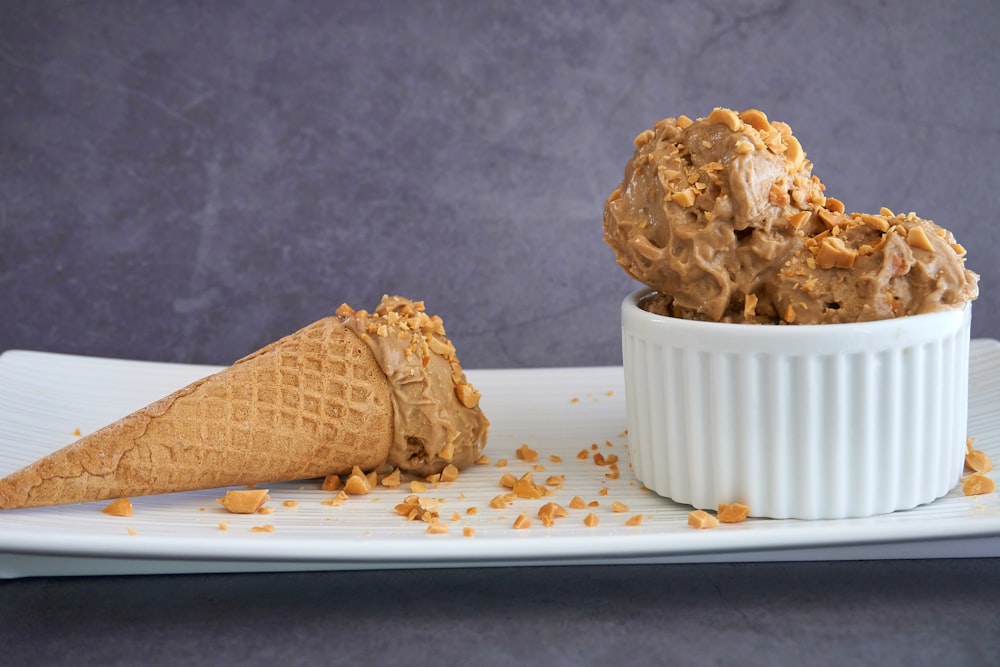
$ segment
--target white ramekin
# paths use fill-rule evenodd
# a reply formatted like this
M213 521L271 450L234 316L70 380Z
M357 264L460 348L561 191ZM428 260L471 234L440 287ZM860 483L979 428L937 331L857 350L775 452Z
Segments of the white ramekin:
M915 507L947 494L957 483L963 470L967 422L968 370L971 308L867 323L819 325L758 325L698 322L655 315L641 309L636 302L651 292L643 289L628 296L622 304L623 354L631 465L640 482L658 494L701 509L715 510L720 503L740 502L749 506L752 517L827 519L867 516Z

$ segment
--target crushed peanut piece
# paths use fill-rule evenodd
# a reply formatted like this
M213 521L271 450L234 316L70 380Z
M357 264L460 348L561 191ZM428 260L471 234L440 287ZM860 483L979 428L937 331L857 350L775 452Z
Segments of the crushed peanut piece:
M981 473L976 472L964 477L961 481L964 495L971 496L992 493L995 489L995 484L992 479Z
M499 482L500 486L506 488L513 488L517 480L517 477L511 473L507 472L502 475Z
M491 462L489 457L484 454L478 458L474 461L474 465L490 465Z
M441 472L440 480L447 483L456 481L460 473L458 467L452 464L447 464Z
M228 522L224 520L220 520L218 523L218 527L220 531L228 531L229 526Z
M555 519L559 517L567 517L568 513L567 510L557 503L550 502L541 506L538 510L537 514L545 526L549 527L553 525Z
M266 515L272 514L274 512L274 508L270 507L262 507L256 511L257 514Z
M472 506L471 506L466 509L466 514L469 515L474 515L478 513L478 507Z
M78 426L72 431L72 435L77 437L81 436L81 431Z
M618 513L627 512L629 508L627 505L618 501L613 501L611 505L612 511Z
M388 488L397 488L401 483L401 473L398 468L393 470L393 472L383 477L380 481L381 485Z
M489 503L489 507L496 509L502 509L506 507L512 503L512 500L506 495L498 495L491 499Z
M718 525L719 521L710 514L703 510L698 509L689 513L687 522L689 526L698 529L705 529L712 528Z
M334 491L340 489L342 484L341 478L337 475L326 475L322 484L321 489L325 491Z
M343 504L350 497L342 490L340 490L336 497L322 500L319 504L326 506L339 506Z
M475 533L475 532L474 528L467 526L463 528L463 536L466 537L473 537Z
M562 459L559 455L551 454L549 458L552 463L562 463Z
M907 234L906 240L908 245L914 248L925 250L931 252L935 251L934 247L923 228L918 226L916 227L912 227Z
M719 107L714 109L708 116L706 120L710 123L718 123L725 126L734 132L738 132L744 123L733 110Z
M505 459L498 459L496 465L496 467L506 467L507 465L507 460Z
M225 507L229 512L239 514L249 514L257 512L269 499L268 489L255 489L251 490L228 490L223 498L217 498L217 502Z
M583 459L587 459L590 455L589 451L585 449L583 449L577 454L577 458L583 460Z
M527 462L533 462L538 460L538 453L526 444L522 444L516 451L516 457Z
M972 445L974 439L969 437L966 442L967 452L965 458L965 466L972 471L982 473L990 472L993 468L992 461L986 453L980 450L975 450Z
M250 528L250 532L261 533L273 533L275 529L272 524L266 524L258 526L254 526Z
M353 474L349 476L344 485L344 491L351 495L363 495L367 494L371 491L371 487L368 478L364 475Z
M536 499L541 498L544 493L544 489L535 484L531 472L527 472L514 483L513 489L514 493L518 498L529 499Z
M438 523L434 522L429 525L426 532L430 534L444 534L448 532L449 528L446 524Z
M107 506L103 508L102 512L112 516L127 517L133 515L133 507L129 498L120 498L110 502Z
M586 505L585 501L579 496L574 496L569 503L569 507L575 509L585 509Z
M531 520L524 514L520 514L515 520L513 524L513 528L518 529L522 529L529 528L531 524Z
M551 475L546 479L545 484L556 487L561 489L563 487L565 480L565 474L559 474L557 475Z
M749 514L750 509L748 506L738 503L730 503L728 504L722 503L718 505L717 514L718 520L724 523L736 523L741 522L746 519Z
M608 488L606 487L602 487L598 492L600 496L607 496L608 494Z
M625 525L628 526L636 526L640 525L643 519L643 514L636 514L626 520Z
M584 517L583 522L587 527L596 527L599 523L599 519L595 513L589 513Z
M413 480L410 484L410 489L412 493L419 493L427 491L428 487L423 483L417 480Z
M283 501L283 506L291 508L295 508L298 507L298 502L295 500L287 500Z

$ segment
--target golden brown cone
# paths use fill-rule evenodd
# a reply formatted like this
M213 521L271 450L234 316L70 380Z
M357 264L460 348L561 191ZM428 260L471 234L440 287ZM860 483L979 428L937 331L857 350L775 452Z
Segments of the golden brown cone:
M15 472L0 480L0 509L59 504L227 486L310 478L349 472L355 465L368 470L384 462L393 441L393 408L388 381L368 346L336 317L327 317L263 348L218 373L195 382Z

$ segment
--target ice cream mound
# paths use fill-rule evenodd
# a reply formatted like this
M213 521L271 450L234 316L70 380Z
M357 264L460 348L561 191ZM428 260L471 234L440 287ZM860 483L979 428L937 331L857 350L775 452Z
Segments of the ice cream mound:
M808 324L872 321L958 308L978 296L978 275L965 268L965 251L949 231L912 213L898 215L884 207L877 214L846 213L842 201L829 196L788 124L770 120L759 110L736 111L718 107L704 119L664 118L635 138L636 152L626 166L623 180L604 203L603 234L625 272L658 292L642 304L650 312L689 319L726 322Z

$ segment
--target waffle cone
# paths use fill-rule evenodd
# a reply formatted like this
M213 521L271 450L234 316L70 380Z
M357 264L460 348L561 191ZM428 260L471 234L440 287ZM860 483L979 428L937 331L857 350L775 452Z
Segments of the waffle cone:
M367 470L384 463L393 441L393 408L388 381L368 346L336 317L327 317L263 348L218 373L195 382L27 466L0 480L0 509L70 503L228 486L303 479L348 472L355 465Z

